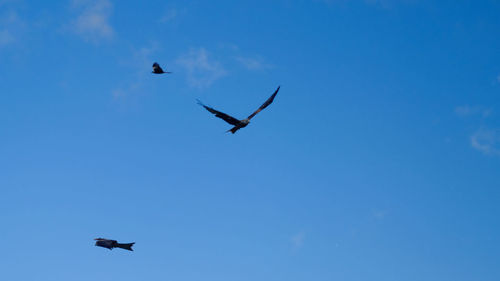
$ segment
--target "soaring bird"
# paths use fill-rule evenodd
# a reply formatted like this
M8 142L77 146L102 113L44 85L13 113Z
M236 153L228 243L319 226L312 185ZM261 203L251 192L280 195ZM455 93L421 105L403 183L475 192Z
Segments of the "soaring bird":
M163 70L157 62L154 62L152 68L153 66L153 69L152 73L156 74L173 73L171 72L167 72L163 71Z
M96 240L95 246L103 247L108 249L111 250L114 248L121 248L126 250L133 251L132 247L135 243L136 242L131 243L127 243L123 244L119 243L115 240L113 240L102 238L97 238L93 240Z
M245 127L250 123L250 119L252 118L262 110L264 109L272 103L280 88L279 86L272 95L253 113L245 119L239 120L229 115L214 109L205 105L198 100L198 104L202 106L217 117L222 119L228 123L235 126L226 132L234 133L238 130Z

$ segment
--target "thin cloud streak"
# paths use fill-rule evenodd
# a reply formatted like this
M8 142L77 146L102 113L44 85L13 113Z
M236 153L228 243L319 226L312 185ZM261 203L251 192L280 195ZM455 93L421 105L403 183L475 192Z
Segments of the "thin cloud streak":
M500 129L492 129L482 128L475 132L470 138L470 142L472 147L486 155L500 156Z
M264 61L260 56L254 57L248 57L238 56L234 59L249 70L257 70L268 69L273 67L272 65L265 62Z

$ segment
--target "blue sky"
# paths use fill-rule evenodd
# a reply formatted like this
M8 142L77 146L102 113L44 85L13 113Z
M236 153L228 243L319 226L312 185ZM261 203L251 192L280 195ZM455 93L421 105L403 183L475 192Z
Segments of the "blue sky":
M339 0L265 1L141 1L89 0L51 1L0 0L0 214L2 250L0 257L1 280L177 280L416 280L500 280L500 238L500 17L500 1ZM281 84L281 89L273 104L254 118L251 124L234 135L224 133L230 126L196 105L196 99L241 119L250 114ZM95 236L136 243L134 252L93 247ZM166 76L151 75L151 65L155 60L174 74Z

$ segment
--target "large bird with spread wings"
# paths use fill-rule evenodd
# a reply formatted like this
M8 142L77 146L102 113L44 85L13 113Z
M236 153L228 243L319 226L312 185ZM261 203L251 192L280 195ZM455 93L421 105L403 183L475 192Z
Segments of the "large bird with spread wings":
M97 239L93 239L96 241L95 246L103 247L108 249L111 250L114 248L121 248L126 250L133 251L132 247L135 243L136 242L130 243L119 243L115 240L108 239L102 238L95 238Z
M241 120L239 120L229 115L214 109L205 105L198 100L198 104L202 106L217 117L222 119L228 123L234 126L234 127L227 131L228 132L234 133L238 130L245 127L250 123L250 119L254 117L257 114L268 106L272 103L280 88L280 85L271 96L253 113L245 119Z

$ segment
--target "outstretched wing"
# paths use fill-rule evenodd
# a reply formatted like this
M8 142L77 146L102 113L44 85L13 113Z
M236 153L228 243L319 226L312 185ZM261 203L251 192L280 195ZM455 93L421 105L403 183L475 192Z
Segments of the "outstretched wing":
M280 88L280 86L278 86L278 87L274 93L253 113L249 116L248 115L248 119L250 119L254 117L257 114L268 106L272 103Z
M222 119L228 123L232 125L236 125L240 124L240 121L237 119L229 115L222 112L216 110L201 103L201 101L197 100L199 105L203 106L204 108L213 114L215 114L215 116Z

